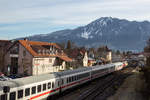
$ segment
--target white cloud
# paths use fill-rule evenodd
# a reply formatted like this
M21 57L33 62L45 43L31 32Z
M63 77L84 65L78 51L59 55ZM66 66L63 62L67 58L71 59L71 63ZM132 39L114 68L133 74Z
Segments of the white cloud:
M72 24L75 22L76 24L77 17L81 22L78 24L85 24L86 22L88 23L90 19L92 20L96 18L100 17L104 15L109 16L115 16L127 18L131 16L131 15L128 14L133 14L131 19L143 19L146 17L142 18L137 18L139 17L134 15L134 14L139 15L139 16L147 14L150 9L150 5L149 7L150 1L148 0L106 0L101 2L100 0L94 0L88 1L90 0L84 0L83 2L79 2L79 0L77 4L76 0L64 0L65 3L63 3L63 0L61 0L61 4L60 2L59 4L60 0L31 0L15 0L12 2L5 0L5 2L0 1L0 3L2 6L1 8L0 6L0 11L2 16L0 16L0 23L11 23L36 21L44 19L49 19L46 21L51 22L56 22L58 25L59 23L58 21L60 21L60 25L61 24L66 22L66 24ZM10 7L8 7L6 6L4 11L4 7L6 4L7 2ZM54 4L56 5L51 5ZM74 19L76 20L71 20Z
M55 26L64 26L68 25L72 26L74 25L76 26L85 25L94 20L101 17L109 16L127 19L130 20L150 20L150 12L149 14L150 6L150 0L0 0L0 14L1 12L0 21L0 25L7 24L15 24L13 25L9 25L4 27L0 27L0 31L14 30L18 31L17 30L22 29L22 32L23 31L29 27L34 25L35 27L33 28L39 28L41 24L41 27L47 27L48 25ZM25 25L21 25L25 23L27 24ZM19 25L14 25L17 24ZM35 25L37 24L38 26ZM19 26L20 23L20 27Z

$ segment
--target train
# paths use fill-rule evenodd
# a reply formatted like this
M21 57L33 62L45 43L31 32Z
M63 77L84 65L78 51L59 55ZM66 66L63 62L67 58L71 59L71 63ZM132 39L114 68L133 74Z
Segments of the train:
M61 72L57 72L46 74L36 76L32 76L21 78L5 81L1 81L0 84L0 100L39 100L44 99L63 92L67 90L85 83L91 81L95 79L103 76L118 70L121 70L122 68L127 66L127 62L123 61L125 62L120 62L107 64L103 65L98 65L90 67L85 67L72 70L69 70Z

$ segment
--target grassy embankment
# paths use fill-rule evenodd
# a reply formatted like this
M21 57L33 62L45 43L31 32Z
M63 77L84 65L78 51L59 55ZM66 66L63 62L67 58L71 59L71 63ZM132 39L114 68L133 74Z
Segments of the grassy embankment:
M144 76L146 81L147 87L144 93L145 96L147 96L148 100L150 100L150 66L144 66L146 67L142 68L143 73L144 71Z

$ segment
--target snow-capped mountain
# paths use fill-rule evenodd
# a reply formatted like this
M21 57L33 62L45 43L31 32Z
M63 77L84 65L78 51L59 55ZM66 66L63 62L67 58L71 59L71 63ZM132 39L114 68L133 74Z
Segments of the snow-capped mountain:
M140 22L134 21L130 21L123 19L114 18L110 17L102 17L92 22L85 26L79 27L75 29L71 30L62 30L47 34L43 35L37 35L29 37L28 38L28 39L36 41L58 42L66 42L69 40L73 41L74 42L78 45L80 46L93 47L98 47L101 45L109 45L107 46L113 49L126 50L142 50L146 43L146 41L150 36L150 22L146 21Z

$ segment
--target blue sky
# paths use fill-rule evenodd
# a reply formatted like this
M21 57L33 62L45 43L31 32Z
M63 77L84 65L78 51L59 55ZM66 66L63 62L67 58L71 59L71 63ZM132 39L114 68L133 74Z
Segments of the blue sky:
M137 21L149 20L150 22L150 0L0 0L0 39L10 39L38 34L44 34L63 29L68 29L68 28L72 29L77 27L80 26L85 25L98 18L103 17L107 17L112 16L110 17L124 18L130 20L139 20Z

